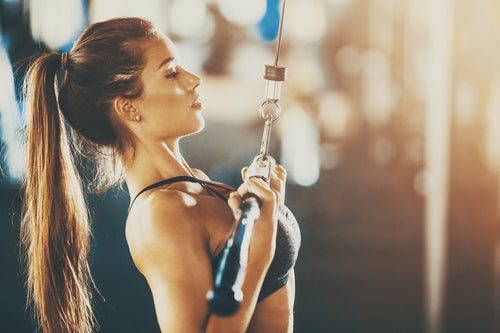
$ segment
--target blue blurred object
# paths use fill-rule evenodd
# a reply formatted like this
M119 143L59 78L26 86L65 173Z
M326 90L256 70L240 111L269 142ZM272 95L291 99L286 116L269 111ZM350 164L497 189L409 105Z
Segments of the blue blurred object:
M58 47L58 52L63 53L69 53L80 36L89 24L89 19L88 4L86 0L81 0L81 4L82 14L85 19L85 24L79 27L75 32L71 39L66 43Z
M267 0L266 7L266 12L259 23L257 24L257 28L259 35L263 40L267 41L271 41L276 39L279 30L280 16L280 6L281 0Z
M21 0L2 0L1 3L2 1L4 5L9 5L13 4L15 5L19 5L21 4Z
M74 35L76 36L66 43L58 47L57 51L60 53L69 53L76 42L81 32L78 32L80 33Z

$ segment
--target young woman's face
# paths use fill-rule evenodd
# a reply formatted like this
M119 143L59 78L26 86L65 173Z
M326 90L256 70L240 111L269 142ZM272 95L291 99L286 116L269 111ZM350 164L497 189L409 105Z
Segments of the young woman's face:
M200 99L197 90L201 82L200 78L180 67L177 51L174 44L166 37L161 35L159 39L149 43L145 50L146 65L141 76L144 88L143 94L136 102L139 108L141 120L140 124L144 134L156 140L166 140L179 138L202 130L205 124L202 115L203 106Z

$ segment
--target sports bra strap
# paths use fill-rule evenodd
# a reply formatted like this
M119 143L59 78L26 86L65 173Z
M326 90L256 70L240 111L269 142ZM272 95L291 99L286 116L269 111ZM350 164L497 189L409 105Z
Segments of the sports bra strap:
M129 206L128 212L130 212L132 206L138 197L143 193L152 189L162 186L178 182L184 181L198 183L205 187L208 190L215 194L223 200L227 201L227 198L208 186L213 186L224 189L229 190L234 190L234 188L230 187L223 186L218 184L202 180L194 177L186 176L179 176L163 180L150 185L141 190L134 198L131 202Z

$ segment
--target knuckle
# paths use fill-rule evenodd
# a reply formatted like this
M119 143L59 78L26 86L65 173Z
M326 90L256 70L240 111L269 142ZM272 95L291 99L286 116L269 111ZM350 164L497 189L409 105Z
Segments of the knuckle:
M282 182L283 180L282 176L278 175L274 175L271 179L272 181L277 182Z
M286 169L280 164L276 164L275 167L276 170L282 173L286 173Z

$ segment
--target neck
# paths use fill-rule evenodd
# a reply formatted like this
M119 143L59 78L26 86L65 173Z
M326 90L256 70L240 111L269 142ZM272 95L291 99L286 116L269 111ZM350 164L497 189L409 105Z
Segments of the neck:
M195 177L193 172L180 153L179 144L179 138L171 141L158 142L151 145L146 145L141 142L137 143L134 159L124 166L125 172L125 177L131 198L133 198L142 189L147 186L159 181L177 176L190 176Z

